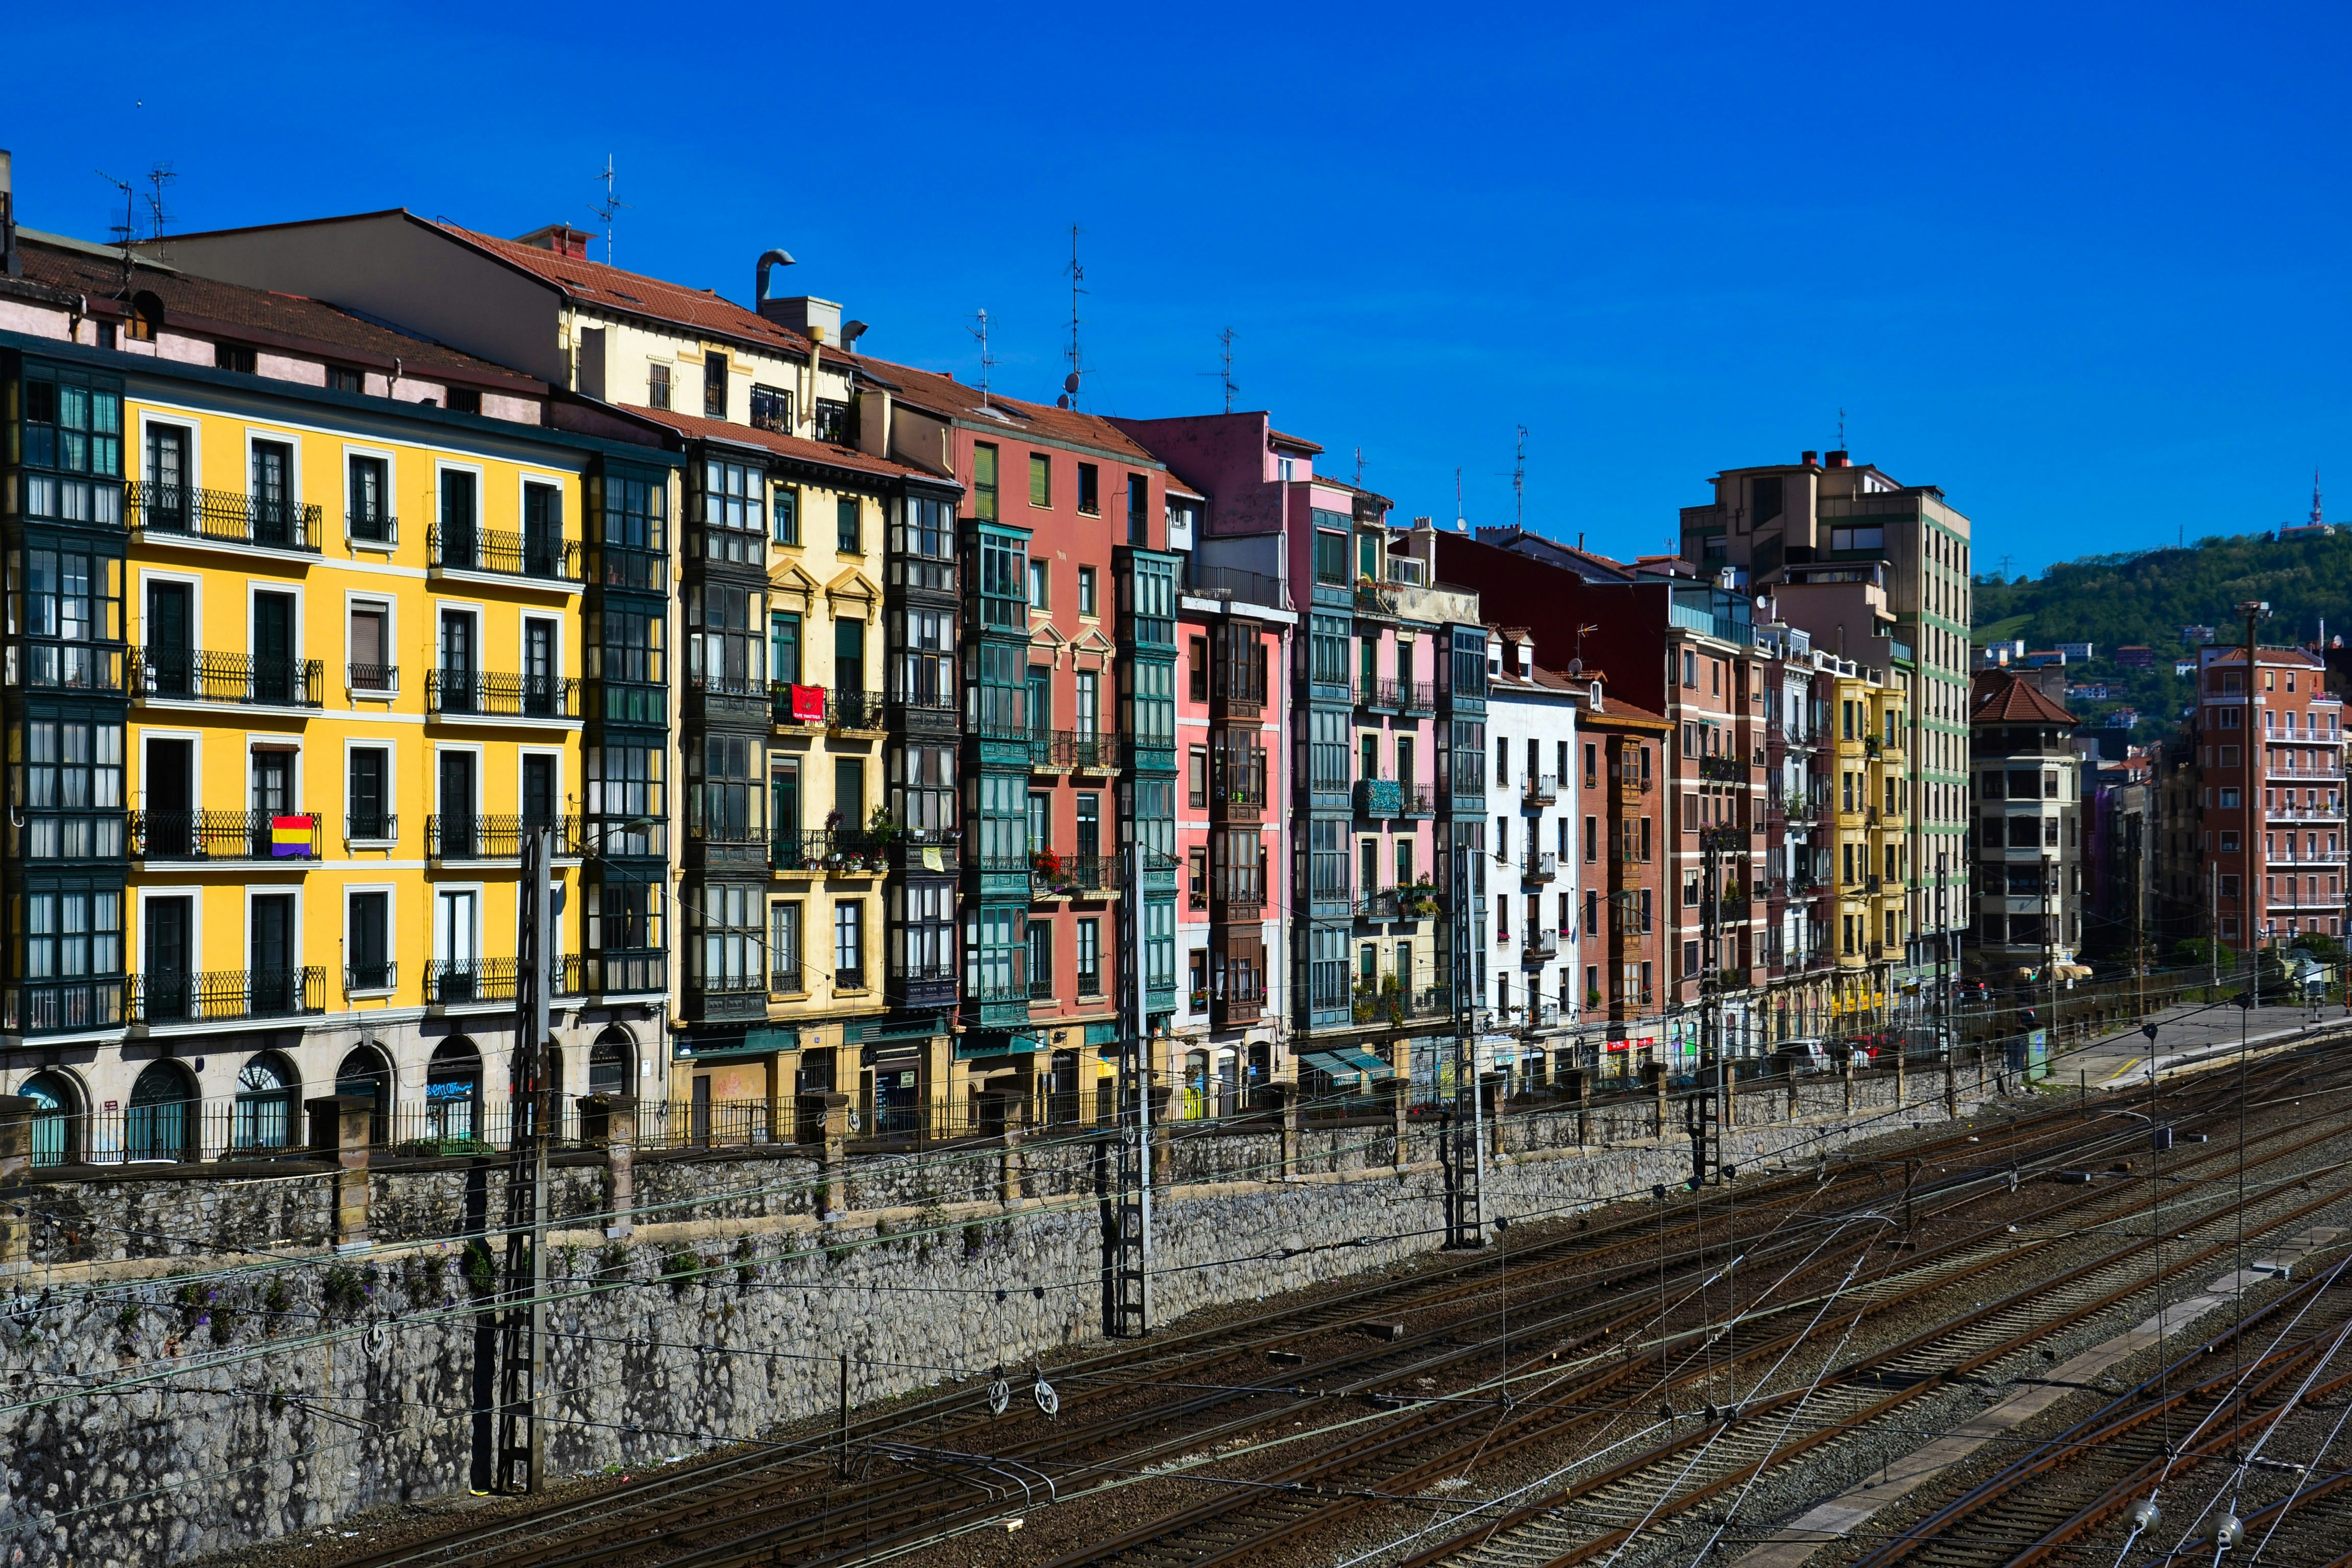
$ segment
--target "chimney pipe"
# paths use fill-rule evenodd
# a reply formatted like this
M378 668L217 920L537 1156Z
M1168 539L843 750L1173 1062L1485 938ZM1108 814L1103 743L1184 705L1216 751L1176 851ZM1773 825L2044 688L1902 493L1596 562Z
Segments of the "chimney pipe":
M754 300L754 311L764 315L770 273L772 267L795 265L794 258L782 248L772 248L761 254L756 266Z
M0 148L0 271L10 277L21 276L21 261L17 248L16 211L13 192L13 154L7 150Z
M1801 466L1810 468L1817 466L1818 453L1814 450L1808 449L1801 453Z
M1826 468L1844 468L1850 466L1849 453L1844 449L1833 449L1826 454Z

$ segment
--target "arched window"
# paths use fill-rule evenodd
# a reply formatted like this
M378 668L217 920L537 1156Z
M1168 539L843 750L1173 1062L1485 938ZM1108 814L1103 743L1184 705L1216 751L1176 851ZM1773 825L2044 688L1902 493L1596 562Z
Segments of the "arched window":
M426 1139L437 1144L473 1144L478 1141L482 1068L479 1054L470 1040L464 1037L453 1037L436 1048L428 1063L426 1091Z
M1182 1118L1186 1120L1200 1119L1208 1114L1210 1058L1205 1050L1193 1050L1186 1055L1182 1089Z
M124 1159L183 1161L195 1158L195 1088L191 1075L177 1063L167 1059L152 1062L134 1081L124 1122Z
M291 1142L297 1078L291 1064L279 1053L267 1052L253 1057L240 1071L232 1122L232 1150L238 1152L283 1150Z
M348 1052L337 1069L334 1092L340 1096L367 1097L373 1100L370 1142L378 1145L388 1143L392 1080L390 1066L381 1052L372 1046L360 1046Z
M587 1092L597 1097L633 1093L635 1079L634 1044L626 1031L615 1026L605 1028L590 1048Z
M71 1082L59 1073L46 1072L34 1076L16 1092L32 1101L32 1160L36 1165L54 1165L76 1162L80 1158L79 1117L80 1100Z

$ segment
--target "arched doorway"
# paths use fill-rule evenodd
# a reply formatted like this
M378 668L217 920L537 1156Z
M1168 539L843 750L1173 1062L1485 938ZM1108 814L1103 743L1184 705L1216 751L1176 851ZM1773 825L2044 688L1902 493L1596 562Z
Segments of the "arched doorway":
M1210 1057L1206 1050L1193 1050L1187 1053L1183 1070L1181 1120L1201 1120L1209 1113L1209 1088Z
M370 1142L380 1145L389 1142L389 1126L392 1105L392 1077L389 1062L373 1046L362 1045L348 1052L337 1068L334 1091L339 1096L363 1097L372 1100Z
M634 1044L627 1032L615 1025L604 1030L590 1047L587 1092L593 1096L611 1096L632 1093L635 1078Z
M83 1156L80 1131L80 1097L70 1080L57 1072L43 1072L27 1080L16 1092L33 1102L32 1123L32 1160L36 1165L55 1165L79 1162Z
M132 1161L186 1161L195 1157L196 1090L193 1077L178 1062L163 1059L151 1063L134 1081L124 1121L124 1158Z
M291 1063L281 1054L272 1051L257 1054L240 1069L233 1110L231 1145L234 1152L269 1152L286 1149L291 1142L298 1079Z
M425 1116L425 1140L437 1144L472 1143L479 1141L482 1068L479 1054L469 1038L460 1036L445 1040L433 1053L428 1062Z

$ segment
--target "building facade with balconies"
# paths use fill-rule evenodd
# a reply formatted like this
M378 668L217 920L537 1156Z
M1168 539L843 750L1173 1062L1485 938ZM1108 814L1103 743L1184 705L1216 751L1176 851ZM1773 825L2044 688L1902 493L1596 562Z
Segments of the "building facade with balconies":
M594 827L585 815L583 581L619 475L638 475L654 515L667 508L674 460L638 441L549 429L544 382L312 301L218 282L66 239L26 244L26 277L5 281L16 509L5 521L20 611L7 700L32 770L17 784L24 825L11 833L10 1067L40 1064L21 1091L56 1106L47 1158L217 1157L301 1142L300 1100L338 1090L375 1099L379 1141L467 1148L503 1116L516 997L517 879L527 837L549 834L551 879L576 910ZM559 1080L568 1092L638 1078L665 995L658 968L608 977L573 925L549 942Z
M2082 940L2084 829L2079 761L2069 742L2078 721L2029 679L2008 671L1979 672L1972 714L1975 738L1974 929L1967 952L1972 970L1984 978L2010 982L2019 970L2072 962Z
M1908 935L1911 784L1903 757L1910 737L1906 672L1842 659L1832 661L1829 721L1822 762L1833 772L1833 867L1837 894L1833 936L1838 973L1832 1008L1834 1028L1853 1033L1883 1014L1891 1000L1898 970L1905 965Z
M1519 1037L1511 1071L1522 1083L1547 1081L1555 1047L1568 1045L1582 1013L1580 966L1581 915L1577 787L1578 701L1572 680L1536 666L1533 641L1524 628L1488 627L1487 720L1494 770L1490 805L1491 856L1487 952L1495 977L1489 995L1496 1024Z
M1588 666L1565 678L1578 700L1575 793L1576 836L1580 892L1576 935L1581 1010L1580 1048L1585 1061L1618 1077L1660 1057L1663 1047L1659 1005L1661 979L1670 966L1665 952L1669 866L1664 826L1672 808L1664 786L1664 760L1674 724L1663 716L1633 706L1609 691L1606 675Z

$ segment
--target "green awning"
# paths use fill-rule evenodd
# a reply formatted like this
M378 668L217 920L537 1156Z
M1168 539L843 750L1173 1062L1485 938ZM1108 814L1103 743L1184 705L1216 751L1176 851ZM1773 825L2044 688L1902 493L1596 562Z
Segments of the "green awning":
M1339 1057L1330 1053L1310 1052L1301 1054L1300 1061L1330 1076L1340 1077L1353 1076L1357 1069L1341 1060Z
M1395 1076L1393 1068L1382 1058L1362 1048L1350 1047L1343 1048L1336 1054L1354 1069L1363 1072L1375 1081Z

